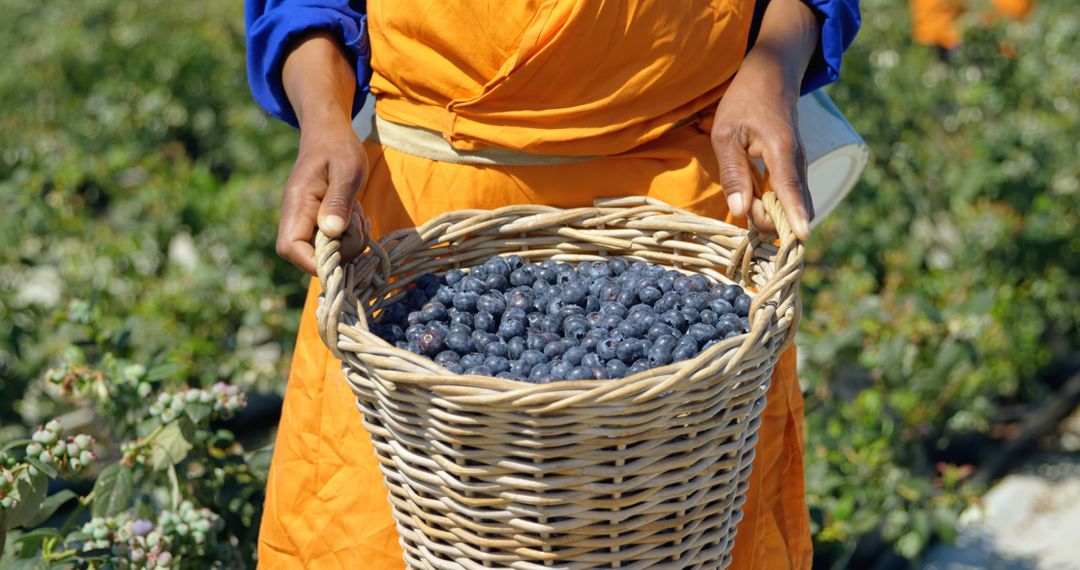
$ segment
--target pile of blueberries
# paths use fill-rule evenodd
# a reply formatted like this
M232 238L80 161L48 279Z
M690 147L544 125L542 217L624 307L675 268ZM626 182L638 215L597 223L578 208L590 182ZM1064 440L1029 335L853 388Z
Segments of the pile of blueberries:
M689 275L647 263L620 258L571 264L549 260L534 264L514 255L493 258L466 270L452 269L441 275L425 274L417 279L400 300L386 307L370 330L398 348L429 357L452 372L489 376L541 383L563 380L614 379L691 358L722 340L748 331L749 296L737 285L715 284L701 274Z

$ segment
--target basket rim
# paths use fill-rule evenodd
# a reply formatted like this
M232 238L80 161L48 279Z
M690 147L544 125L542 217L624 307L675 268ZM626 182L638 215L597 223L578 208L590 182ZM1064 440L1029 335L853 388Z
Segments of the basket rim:
M692 227L708 233L742 237L727 269L729 279L742 272L745 283L750 264L765 243L754 227L746 229L671 206L653 198L635 197L599 200L592 207L566 208L533 204L507 206L490 210L469 209L449 211L413 228L404 228L388 234L377 241L369 240L362 255L341 265L340 242L318 231L316 252L319 281L324 288L317 311L320 333L327 346L347 370L363 350L365 360L387 359L387 364L407 364L412 371L383 371L381 379L391 391L401 382L427 386L460 405L492 404L509 401L542 411L553 411L584 402L607 403L635 393L628 403L639 403L668 391L696 370L715 367L720 375L729 374L756 345L780 327L780 320L788 320L784 338L774 352L778 353L792 343L799 317L798 284L804 251L801 243L792 233L772 192L762 198L776 225L780 244L764 262L773 264L773 276L752 295L754 301L750 310L751 331L725 339L690 359L642 371L617 379L565 380L543 384L490 376L455 374L425 356L394 347L369 331L364 302L357 297L355 287L359 264L378 258L372 279L385 285L393 274L386 246L408 239L431 247L426 235L441 230L439 243L457 237L463 221L484 223L512 214L517 219L501 228L501 233L519 233L590 218L593 226L640 213L663 213L687 220L680 232ZM783 316L777 313L779 302L773 299L785 290L793 297Z

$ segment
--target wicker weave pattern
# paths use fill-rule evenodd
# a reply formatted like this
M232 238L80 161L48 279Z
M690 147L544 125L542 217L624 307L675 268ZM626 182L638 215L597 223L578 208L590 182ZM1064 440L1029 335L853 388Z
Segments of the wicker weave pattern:
M340 264L339 243L319 234L317 241L318 274L325 289L318 315L322 338L341 361L380 461L409 568L451 570L490 568L539 569L647 568L702 569L727 567L744 497L766 389L778 355L792 341L799 316L798 282L804 250L789 230L774 196L766 193L765 204L777 224L780 246L745 230L643 198L604 200L592 207L566 210L530 205L443 214L420 227L389 234L345 267ZM421 274L479 263L493 255L514 253L535 261L551 258L570 262L622 255L756 289L751 309L751 332L723 341L694 359L615 380L566 381L542 385L493 378L452 374L430 360L392 347L367 331L367 321Z

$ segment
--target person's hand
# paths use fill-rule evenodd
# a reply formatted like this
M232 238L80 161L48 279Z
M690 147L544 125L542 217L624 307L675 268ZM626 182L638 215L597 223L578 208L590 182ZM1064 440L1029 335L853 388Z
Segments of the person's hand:
M300 139L298 157L284 189L276 248L280 256L313 275L316 271L313 241L318 228L330 237L342 237L342 258L347 260L359 254L365 242L366 222L355 197L367 180L369 169L368 159L362 143L352 129L351 113L356 81L353 70L332 35L316 34L299 44L286 58L282 74L285 90L300 123Z
M364 227L361 208L356 199L357 192L364 186L369 168L366 151L350 125L339 121L314 128L305 128L301 133L298 157L284 189L276 247L277 254L309 273L315 274L315 262L313 240L317 227L330 237L342 236L342 257L347 260L359 254L364 244Z
M712 145L719 164L719 181L725 192L731 214L737 217L751 215L755 225L770 231L775 229L760 200L754 195L755 180L752 159L762 159L766 172L765 182L777 195L793 232L801 239L809 238L809 224L814 215L807 179L807 163L798 128L797 103L802 77L817 41L816 21L809 9L798 0L775 0L767 9L758 41L743 62L717 107L711 134Z

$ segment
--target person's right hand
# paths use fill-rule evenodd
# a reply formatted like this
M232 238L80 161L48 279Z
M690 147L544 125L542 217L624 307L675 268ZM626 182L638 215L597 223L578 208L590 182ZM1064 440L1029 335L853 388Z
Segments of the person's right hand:
M350 124L331 123L317 128L306 128L301 131L298 157L284 190L276 248L277 254L309 273L315 274L315 262L313 240L317 227L330 237L342 236L342 257L347 260L359 254L364 244L364 227L360 205L356 200L356 194L364 186L369 168L366 152Z
M314 242L316 230L321 229L328 237L342 237L342 258L347 260L359 254L365 242L366 225L356 196L367 180L369 166L364 146L352 129L351 110L357 83L353 69L332 34L319 33L306 38L287 57L282 70L283 85L300 125L300 139L298 156L284 190L276 247L279 255L309 273L316 273Z

